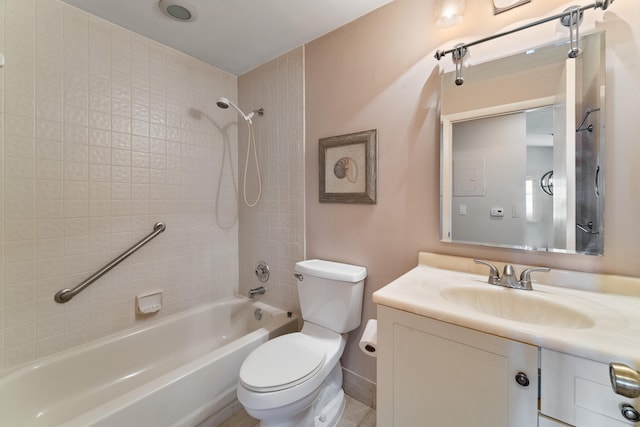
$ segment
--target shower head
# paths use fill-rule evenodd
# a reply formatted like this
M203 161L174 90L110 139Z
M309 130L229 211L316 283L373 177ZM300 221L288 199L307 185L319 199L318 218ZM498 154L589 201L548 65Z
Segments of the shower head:
M222 109L225 109L229 108L230 104L230 102L227 98L223 97L220 97L217 102L217 106Z
M265 113L263 108L251 111L249 114L245 114L240 108L228 99L224 97L220 97L216 103L219 108L223 109L227 109L231 106L237 110L238 112L246 121L251 122L251 120L256 113L261 116Z

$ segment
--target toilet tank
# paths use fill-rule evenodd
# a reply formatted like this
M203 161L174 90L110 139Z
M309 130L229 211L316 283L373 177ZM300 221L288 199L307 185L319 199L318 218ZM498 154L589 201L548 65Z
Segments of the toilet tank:
M365 267L315 259L298 262L295 266L295 271L298 282L298 291L303 320L328 328L339 333L345 333L359 327L361 320L364 280L368 274Z

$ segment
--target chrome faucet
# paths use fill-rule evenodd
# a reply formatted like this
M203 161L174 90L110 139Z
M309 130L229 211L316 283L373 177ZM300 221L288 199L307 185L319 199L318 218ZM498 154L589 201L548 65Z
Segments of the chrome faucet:
M474 262L488 266L490 269L489 277L487 282L490 284L501 286L514 289L529 290L533 290L530 276L532 272L538 271L545 272L551 271L549 268L541 267L533 267L523 270L519 279L516 279L516 273L514 267L508 263L504 267L502 276L499 275L498 270L492 263L483 260L475 259Z
M260 287L252 289L249 290L248 297L252 299L256 295L261 295L265 294L266 290L264 287L265 286L260 286Z
M515 270L513 266L509 264L505 264L502 276L501 276L498 284L505 287L512 288L520 288L520 285L517 278L516 279L516 274Z

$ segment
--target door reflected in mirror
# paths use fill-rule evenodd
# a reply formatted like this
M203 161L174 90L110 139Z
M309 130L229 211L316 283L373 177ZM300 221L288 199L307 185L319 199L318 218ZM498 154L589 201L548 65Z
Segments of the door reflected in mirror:
M576 60L566 60L566 44L547 47L468 68L465 86L454 86L450 73L442 75L441 239L446 242L467 243L532 250L602 255L604 244L604 182L601 168L604 163L604 33L596 33L583 38L583 55Z

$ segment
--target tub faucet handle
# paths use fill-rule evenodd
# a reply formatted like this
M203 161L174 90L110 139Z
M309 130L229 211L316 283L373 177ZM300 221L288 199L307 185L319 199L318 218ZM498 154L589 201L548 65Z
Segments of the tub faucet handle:
M261 260L255 270L255 274L260 282L262 283L266 283L269 279L270 274L270 270L268 264Z

